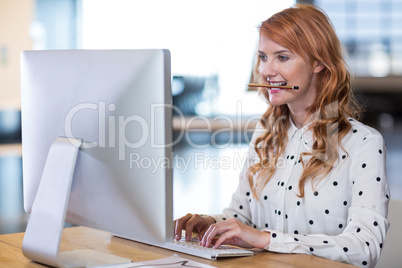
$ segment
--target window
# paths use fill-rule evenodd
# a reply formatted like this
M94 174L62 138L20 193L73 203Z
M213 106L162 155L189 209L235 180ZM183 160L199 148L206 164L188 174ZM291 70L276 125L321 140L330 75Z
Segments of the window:
M172 55L172 75L215 77L218 82L217 87L210 91L206 90L206 101L198 103L198 113L204 115L210 115L222 113L229 114L237 114L240 100L243 113L262 113L266 108L265 104L259 100L255 93L246 92L246 85L249 81L254 57L257 48L258 38L257 25L274 13L290 6L295 1L255 0L243 1L211 0L197 1L179 0L161 1L105 0L82 0L82 49L126 49L149 48L166 48L170 50Z
M402 75L402 0L316 0L314 3L325 11L332 21L336 29L338 36L345 46L349 54L349 64L356 76L369 76L382 77L392 75Z

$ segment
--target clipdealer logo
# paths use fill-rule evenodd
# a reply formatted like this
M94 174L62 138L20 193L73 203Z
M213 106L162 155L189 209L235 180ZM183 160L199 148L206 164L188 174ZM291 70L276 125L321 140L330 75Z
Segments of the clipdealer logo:
M237 106L237 116L220 115L210 118L203 116L197 116L186 119L181 111L175 106L168 104L150 104L149 120L137 114L126 116L113 114L117 108L115 104L107 104L103 101L96 103L81 103L71 108L66 115L64 125L65 135L73 145L79 146L78 140L83 137L76 137L73 132L73 125L74 117L85 111L91 113L92 118L97 118L97 140L89 141L85 139L80 147L85 149L98 148L116 148L118 152L118 159L124 161L129 157L130 167L146 168L159 167L184 167L185 171L192 162L196 167L200 167L202 163L208 163L208 168L225 168L229 162L233 165L236 159L229 160L224 157L212 158L205 155L201 158L199 154L191 160L177 157L171 161L169 156L164 159L153 159L141 154L139 149L144 146L156 150L174 146L184 138L190 147L200 150L211 147L218 148L236 147L235 138L250 143L248 132L260 117L256 115L242 120L242 109L240 100ZM169 109L177 112L176 119L180 124L177 137L168 145L159 131L164 131L157 127L156 119L163 118ZM194 130L200 132L210 132L210 139L203 144L194 143L191 139L190 132ZM338 124L327 125L327 136L333 141L338 142ZM325 110L328 118L338 116L338 102L326 106ZM217 136L223 132L229 133L229 140L223 144L218 141ZM133 137L127 137L127 128L133 129L134 125L136 141L130 141ZM227 127L215 128L211 125L218 121ZM327 158L326 153L317 156L325 162ZM286 118L282 116L275 121L274 126ZM127 154L127 148L134 149ZM202 127L198 126L201 120ZM134 134L131 130L128 135ZM199 127L194 128L194 124ZM243 121L242 125L238 124Z

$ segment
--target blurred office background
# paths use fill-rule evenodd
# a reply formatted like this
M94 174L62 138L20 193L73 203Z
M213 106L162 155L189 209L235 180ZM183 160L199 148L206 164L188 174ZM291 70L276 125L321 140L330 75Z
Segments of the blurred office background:
M169 48L172 54L173 101L186 120L184 125L174 120L175 138L181 139L174 148L174 155L187 162L174 166L174 212L177 217L187 212L208 213L219 213L228 203L237 186L238 176L252 129L259 115L266 109L266 105L255 92L248 91L246 85L249 81L258 41L257 25L274 13L299 1L251 0L246 1L212 0L197 1L179 0L162 1L120 0L0 0L0 234L24 231L28 217L23 210L19 62L19 55L22 50L39 49L110 49ZM349 55L348 62L355 76L354 86L356 94L367 110L363 121L382 132L388 147L387 164L392 197L402 200L402 141L402 85L402 0L317 0L313 1L302 1L322 7L332 20L337 32ZM205 132L208 123L211 128Z

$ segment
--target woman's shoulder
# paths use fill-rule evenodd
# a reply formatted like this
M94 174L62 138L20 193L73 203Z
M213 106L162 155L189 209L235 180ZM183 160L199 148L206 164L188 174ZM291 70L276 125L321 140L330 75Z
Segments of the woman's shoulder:
M344 138L345 138L347 143L348 142L354 144L355 146L359 144L361 142L366 142L370 140L375 140L383 142L383 137L381 133L376 129L373 127L367 125L357 120L352 118L348 118L349 121L351 125L351 128L349 132Z
M358 132L362 135L370 135L382 137L381 133L376 129L361 122L357 120L352 118L348 118L349 121L351 125L351 130L349 131L353 134L357 134Z

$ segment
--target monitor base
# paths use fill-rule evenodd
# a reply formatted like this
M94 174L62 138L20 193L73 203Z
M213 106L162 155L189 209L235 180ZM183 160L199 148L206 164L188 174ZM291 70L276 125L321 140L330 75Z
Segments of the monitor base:
M59 137L51 145L38 189L32 209L31 214L24 237L22 248L24 255L31 260L51 266L56 267L85 267L89 266L111 264L130 263L131 260L112 255L90 250L79 250L68 252L59 252L71 188L78 151L82 144L81 140Z

